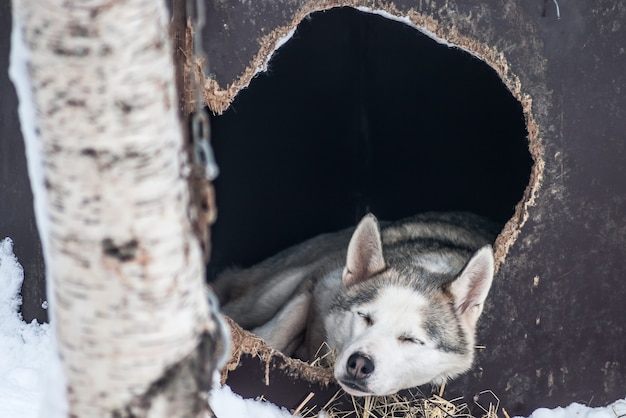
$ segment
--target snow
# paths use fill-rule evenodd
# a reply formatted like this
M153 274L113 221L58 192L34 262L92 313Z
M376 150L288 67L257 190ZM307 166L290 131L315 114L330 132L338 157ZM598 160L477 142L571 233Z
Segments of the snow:
M528 418L609 418L626 417L626 399L623 400L620 400L606 407L600 408L590 408L584 405L574 403L567 407L563 408L561 407L553 409L540 408L533 412Z
M387 19L397 21L405 24L419 31L428 36L437 42L446 46L451 47L459 48L475 56L476 56L473 52L461 47L457 45L452 44L445 40L439 37L432 32L423 27L414 24L409 16L397 16L384 10L380 9L375 9L368 7L362 6L355 8L362 12L374 14L381 16Z
M209 402L213 411L218 418L235 418L244 417L267 418L293 418L292 414L284 408L280 409L275 405L265 402L261 402L249 399L244 399L237 394L233 393L231 389L227 386L217 387L212 394Z
M57 369L59 362L53 347L54 336L52 328L47 324L25 323L19 313L19 307L22 303L19 291L23 280L23 270L13 252L13 242L9 237L0 241L0 377L0 418L24 418L49 417L51 410L60 411L56 414L63 415L65 408L59 388L58 380L63 378L62 373ZM236 418L252 416L259 418L285 418L293 416L287 411L269 403L243 399L228 387L216 385L209 402L218 418ZM529 418L614 418L626 416L626 398L603 408L591 408L575 403L567 407L550 410L542 408L535 411Z
M12 252L13 242L7 238L0 242L0 376L4 377L0 381L0 417L37 417L37 410L33 407L41 403L43 393L39 377L42 371L53 355L50 340L50 326L46 324L38 324L34 321L29 324L24 322L18 312L21 301L19 293L23 279L23 270Z

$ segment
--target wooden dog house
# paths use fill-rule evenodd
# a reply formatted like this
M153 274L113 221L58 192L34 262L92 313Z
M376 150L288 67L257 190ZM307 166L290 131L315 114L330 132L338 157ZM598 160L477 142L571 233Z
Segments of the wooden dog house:
M212 272L232 262L249 264L310 235L350 224L367 209L391 219L416 210L465 209L489 215L504 225L496 247L500 269L478 339L487 347L480 351L475 369L447 388L469 400L485 388L495 391L510 413L527 413L536 406L583 401L599 404L623 396L624 373L623 296L625 209L622 162L624 153L622 100L609 86L624 86L624 76L616 69L619 57L617 13L580 2L568 3L564 9L549 1L521 5L466 2L430 2L310 1L234 6L213 2L206 35L211 69L207 85L207 101L214 112L225 114L214 119L214 145L224 173L215 183L221 217L214 229ZM249 378L238 390L251 395ZM248 365L237 370L244 376L255 368ZM498 112L510 106L509 119ZM456 135L443 127L458 126ZM508 131L497 131L501 120ZM343 5L362 9L334 9Z
M536 407L564 405L574 401L600 405L623 397L626 384L626 287L623 282L626 275L626 115L626 53L624 49L626 10L619 3L578 0L511 2L400 0L393 3L371 0L222 2L209 0L204 38L209 62L205 96L213 113L213 143L222 174L215 183L219 216L213 231L213 250L208 276L230 264L248 265L307 237L353 224L357 217L370 210L382 218L393 219L424 210L462 209L482 213L503 224L496 246L499 269L479 331L480 349L473 370L450 384L445 391L468 399L487 388L495 393L510 414L527 414ZM23 317L45 320L43 270L33 218L13 89L5 73L1 74L0 140L0 181L0 232L14 238L16 254L25 266ZM247 397L262 396L292 409L311 391L319 396L318 405L334 393L333 381L325 370L309 367L275 353L255 338L235 328L237 352L225 377L234 390ZM9 5L0 6L0 64L8 68Z

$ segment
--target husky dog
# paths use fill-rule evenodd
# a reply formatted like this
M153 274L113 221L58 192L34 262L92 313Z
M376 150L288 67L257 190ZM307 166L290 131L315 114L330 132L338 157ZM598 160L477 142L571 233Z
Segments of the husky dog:
M247 269L226 271L212 284L224 304L223 311L243 327L263 337L269 345L289 355L295 353L304 360L312 357L324 341L335 354L334 376L346 392L356 396L393 394L400 390L428 383L440 384L468 370L473 362L476 326L494 276L494 257L491 245L498 230L489 221L469 213L426 213L393 223L379 223L373 215L367 214L355 229L320 235Z

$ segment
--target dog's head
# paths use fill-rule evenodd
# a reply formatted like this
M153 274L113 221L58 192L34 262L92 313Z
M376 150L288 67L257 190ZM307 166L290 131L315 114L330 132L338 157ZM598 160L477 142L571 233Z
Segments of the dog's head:
M494 264L493 253L490 246L483 247L474 254L459 273L435 285L430 285L428 278L405 277L408 271L387 264L384 257L379 226L374 216L368 214L359 224L353 235L348 248L346 266L343 273L343 291L328 316L325 323L329 345L336 347L337 353L334 374L338 382L348 393L359 396L393 394L400 390L428 383L442 384L446 380L464 372L470 368L473 358L476 325L493 278Z

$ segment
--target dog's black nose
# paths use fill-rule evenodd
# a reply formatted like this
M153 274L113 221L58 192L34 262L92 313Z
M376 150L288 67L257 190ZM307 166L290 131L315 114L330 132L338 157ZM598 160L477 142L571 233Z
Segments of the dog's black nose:
M375 366L372 360L367 356L361 353L352 353L347 362L347 373L351 376L358 379L362 379L367 377L375 370Z

